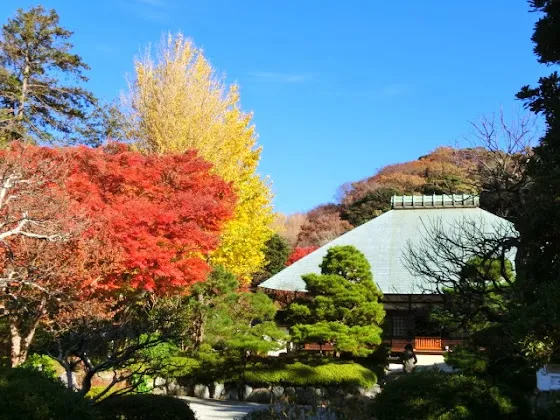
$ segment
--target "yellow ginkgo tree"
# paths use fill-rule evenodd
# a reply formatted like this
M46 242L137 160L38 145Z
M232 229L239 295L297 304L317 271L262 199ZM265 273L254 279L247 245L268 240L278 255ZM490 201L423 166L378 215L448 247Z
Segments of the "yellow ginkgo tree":
M200 50L180 33L174 36L170 34L162 40L154 55L150 49L135 61L135 78L130 84L130 94L123 99L128 137L147 153L180 153L194 148L203 157L214 164L214 172L233 184L238 200L234 217L225 228L220 248L212 255L213 263L222 265L245 282L249 282L252 273L257 272L264 264L263 246L272 234L271 226L273 215L271 203L272 195L266 179L259 176L257 171L261 150L257 145L257 136L251 120L253 114L243 112L240 107L238 85L226 85L223 77L217 74Z

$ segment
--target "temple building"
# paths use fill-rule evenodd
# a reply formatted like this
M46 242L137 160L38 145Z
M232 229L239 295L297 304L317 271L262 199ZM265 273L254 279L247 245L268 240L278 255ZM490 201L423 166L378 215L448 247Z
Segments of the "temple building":
M306 292L306 285L301 276L310 273L320 274L320 265L329 248L341 245L353 245L364 254L371 266L374 280L383 295L386 317L384 328L384 341L396 351L401 350L410 341L418 353L438 354L459 343L461 338L440 329L430 321L429 314L433 305L443 301L431 280L411 273L405 262L409 248L425 244L427 230L436 225L459 236L467 233L460 230L473 228L488 235L494 235L505 230L514 231L511 223L480 208L478 197L469 195L434 195L430 196L393 196L391 210L333 240L260 284L261 290L273 295L286 295ZM507 255L513 264L514 252Z

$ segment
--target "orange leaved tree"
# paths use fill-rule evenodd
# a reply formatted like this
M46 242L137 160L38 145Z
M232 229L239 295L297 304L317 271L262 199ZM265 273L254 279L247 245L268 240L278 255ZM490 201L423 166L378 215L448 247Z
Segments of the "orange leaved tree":
M57 317L67 319L73 308L92 302L91 308L99 308L100 315L108 315L106 303L112 301L115 291L146 290L162 293L183 288L204 279L209 270L205 257L217 247L222 225L231 215L235 199L229 185L209 172L210 165L191 153L163 156L146 156L130 151L124 146L114 145L103 149L75 148L54 149L15 144L0 152L0 304L10 329L11 363L14 367L24 361L38 325L42 322L51 327L57 323Z

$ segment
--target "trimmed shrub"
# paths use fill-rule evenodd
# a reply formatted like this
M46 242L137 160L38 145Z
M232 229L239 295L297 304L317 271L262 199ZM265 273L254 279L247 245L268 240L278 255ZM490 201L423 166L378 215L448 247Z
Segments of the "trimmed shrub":
M96 419L95 411L88 401L64 387L61 382L50 379L39 372L31 369L20 368L16 369L9 369L0 371L0 419L5 420L18 420L22 419L33 420L67 419L67 420Z
M154 419L169 420L196 420L194 413L189 407L186 401L173 397L169 396L146 394L138 394L134 395L117 396L108 398L99 403L97 407L102 412L102 419L107 420L150 420Z
M380 420L386 420L415 419L419 420L494 419L525 419L530 417L526 406L518 407L504 391L478 378L461 374L448 374L436 371L425 371L401 377L389 383L376 398L373 406L374 416Z
M478 377L505 384L509 387L515 387L519 392L528 393L532 392L536 386L536 378L534 369L523 356L521 353L514 356L505 357L499 346L485 350L481 350L473 347L465 346L457 346L453 352L446 353L445 358L446 363L466 375L473 375Z
M371 408L372 400L361 398L349 398L341 396L333 400L329 400L326 404L324 400L314 405L300 405L292 402L282 401L270 405L266 410L254 411L246 415L242 420L283 420L290 419L341 420L345 419L352 420L371 420Z
M246 383L258 385L312 386L349 385L353 386L372 387L377 381L377 377L372 371L357 363L332 363L322 364L314 366L296 362L296 363L279 366L253 366L251 370L245 373Z
M278 405L271 406L265 410L254 411L249 413L242 418L242 420L268 420L305 419L316 419L320 418L322 420L336 420L336 417L334 413L327 412L324 410L318 410L314 407L300 406L293 404L285 404L281 405L277 404Z

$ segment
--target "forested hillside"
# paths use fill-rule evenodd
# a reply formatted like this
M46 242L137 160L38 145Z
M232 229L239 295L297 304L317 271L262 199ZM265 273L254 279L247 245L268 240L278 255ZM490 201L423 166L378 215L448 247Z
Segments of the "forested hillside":
M380 215L389 209L392 195L471 194L481 194L482 207L501 216L514 217L507 211L511 206L504 205L515 199L515 194L524 180L524 173L518 166L519 161L529 157L517 146L508 151L497 150L487 147L464 148L440 147L430 153L412 161L388 165L382 168L370 177L342 185L336 195L336 202L322 204L303 214L278 215L276 229L295 249L321 246L350 230ZM487 119L479 127L492 123Z

